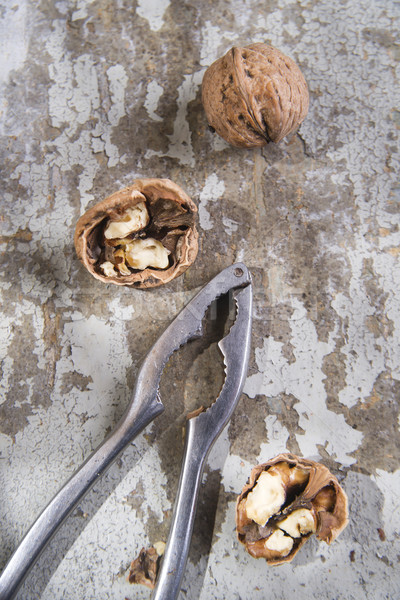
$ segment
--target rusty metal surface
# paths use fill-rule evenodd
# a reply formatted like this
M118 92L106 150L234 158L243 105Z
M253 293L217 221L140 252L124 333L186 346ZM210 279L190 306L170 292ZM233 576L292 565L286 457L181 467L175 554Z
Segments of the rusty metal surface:
M180 2L176 0L76 0L42 1L0 2L0 119L2 179L2 279L0 437L0 569L43 506L112 428L128 403L139 362L178 310L220 269L240 259L252 270L255 292L253 340L249 373L241 401L228 428L209 457L182 597L206 600L231 598L256 599L289 597L392 598L399 594L399 454L400 306L398 149L399 5L394 2L305 2L301 0ZM172 357L161 384L167 412L136 441L76 510L39 561L18 595L19 600L149 598L150 592L125 580L130 562L144 547L166 538L180 469L185 414L217 394L224 374L215 342L208 349L200 344ZM146 292L107 286L91 277L76 259L73 244L74 224L85 209L130 182L136 177L169 177L184 189L199 206L200 251L196 262L184 275L167 286ZM350 525L331 547L310 541L291 564L272 569L248 556L234 536L234 502L254 465L286 450L323 462L338 476L350 499ZM233 149L209 132L199 97L204 69L231 46L267 40L297 61L310 87L310 112L298 133L278 144L251 151Z

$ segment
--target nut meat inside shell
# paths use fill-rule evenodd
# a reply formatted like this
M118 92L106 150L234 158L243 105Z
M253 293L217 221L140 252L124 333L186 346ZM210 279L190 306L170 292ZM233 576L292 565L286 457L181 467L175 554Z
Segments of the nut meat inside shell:
M236 509L236 526L238 538L245 546L248 552L255 558L265 558L268 563L275 565L291 561L300 548L314 532L319 540L331 543L348 524L347 497L334 475L323 465L314 461L303 459L291 454L281 454L275 458L252 469L250 478L238 498Z
M141 179L135 181L132 185L113 194L87 211L77 222L74 241L78 257L92 275L103 282L145 288L155 287L167 283L181 274L195 261L198 249L198 235L195 222L197 207L181 188L168 179Z
M308 88L300 69L293 60L271 46L261 43L256 43L243 48L233 47L227 54L216 61L205 72L202 85L202 99L208 122L223 139L235 146L249 148L263 146L269 142L278 142L297 128L307 115L309 102Z

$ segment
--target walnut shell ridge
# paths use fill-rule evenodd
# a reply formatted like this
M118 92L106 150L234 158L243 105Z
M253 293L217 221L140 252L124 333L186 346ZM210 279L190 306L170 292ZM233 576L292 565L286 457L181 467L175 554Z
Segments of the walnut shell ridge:
M299 68L293 60L271 46L263 43L255 43L243 48L233 47L222 57L213 63L205 72L202 84L202 101L209 124L221 137L234 146L248 148L264 146L269 142L278 142L297 128L308 114L309 96L306 82Z
M76 225L74 240L77 256L93 277L105 283L110 283L143 289L159 286L167 283L179 276L194 262L198 251L198 233L196 227L197 207L190 197L175 183L167 179L148 178L135 180L132 185L114 193L91 208L80 217ZM101 256L104 260L104 229L110 219L117 218L127 210L145 201L148 207L152 221L152 236L161 238L162 243L168 248L171 258L167 269L146 268L142 270L135 270L129 275L106 276L100 268Z

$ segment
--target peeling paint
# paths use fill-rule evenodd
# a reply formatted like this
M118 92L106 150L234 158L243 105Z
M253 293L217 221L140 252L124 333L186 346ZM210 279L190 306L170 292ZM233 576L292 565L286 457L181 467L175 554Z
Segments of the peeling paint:
M159 151L149 150L146 151L146 158L150 158L153 156L165 156L177 159L181 165L186 165L194 168L195 161L189 124L187 120L187 106L190 101L194 99L203 76L203 71L198 71L191 75L185 75L182 83L178 88L178 98L177 103L178 107L174 125L173 133L168 135L169 141L168 149L165 154Z
M384 527L385 535L389 542L395 542L400 528L400 495L398 492L400 489L400 469L392 473L381 470L377 470L377 475L373 478L385 499L384 501L383 514Z
M144 105L147 111L150 118L154 121L162 122L162 118L155 113L157 109L159 100L164 92L163 87L159 85L156 81L150 81L147 87L147 92L145 101Z
M87 10L89 6L95 2L95 0L76 0L76 9L72 14L72 16L71 20L74 21L78 21L78 20L86 18L88 15ZM60 5L60 3L57 4Z
M257 460L258 464L264 462L284 451L287 449L287 443L289 436L289 432L287 428L279 422L278 417L274 415L270 415L265 418L267 436L268 442L261 445L260 454Z
M208 176L206 180L203 188L200 194L199 213L199 217L200 225L203 230L209 230L213 228L213 224L207 206L221 198L225 191L225 185L224 181L218 179L217 175L214 173Z
M256 360L259 372L248 377L243 391L253 399L259 394L270 396L276 396L281 393L292 394L298 401L293 407L299 415L299 424L305 432L295 436L303 455L309 457L318 457L318 445L323 446L331 456L347 467L356 461L351 456L361 442L363 435L347 425L343 415L339 415L326 408L326 392L324 386L325 375L322 370L323 358L334 350L336 332L331 333L327 343L318 340L314 324L307 318L305 309L296 297L292 301L294 310L290 322L292 335L291 342L295 358L295 362L289 362L282 353L282 344L271 337L264 340L264 347L256 349Z
M343 319L350 314L352 318L347 333L349 342L344 345L340 351L346 355L346 387L339 392L339 398L342 403L349 408L364 400L371 394L374 383L379 375L384 369L384 358L381 351L382 339L377 338L366 329L366 317L374 314L375 309L370 303L362 287L354 286L351 291L351 299L347 299L342 293L337 295L332 305Z
M234 220L227 217L222 217L222 222L225 228L227 235L231 235L238 230L239 224L235 221ZM207 223L207 218L206 221Z
M0 62L0 91L2 91L4 86L8 81L13 71L21 68L27 58L29 37L27 29L28 13L28 1L23 1L14 6L3 6L0 22L0 55L2 59ZM0 117L7 109L7 102L5 94L1 93L0 100ZM3 121L0 118L0 133L4 135Z
M221 27L212 23L211 21L207 20L204 24L201 30L201 36L202 40L200 52L200 64L205 67L210 66L214 61L218 59L220 55L219 52L222 39L226 39L230 40L235 38L236 34L232 32L227 32L225 28L221 29Z
M170 4L170 0L138 0L138 4L136 10L139 15L144 18L149 22L150 28L154 31L160 30L163 25L164 21L164 16L165 12Z
M21 68L26 58L28 37L26 28L27 20L28 3L24 2L20 2L19 4L13 7L9 6L4 6L4 11L0 25L0 48L3 59L1 63L0 72L0 83L5 83L8 79L11 72L16 69Z
M120 120L125 114L124 96L128 80L125 69L122 65L114 65L107 70L107 75L109 82L109 86L112 104L107 116L109 121L112 126L117 126Z

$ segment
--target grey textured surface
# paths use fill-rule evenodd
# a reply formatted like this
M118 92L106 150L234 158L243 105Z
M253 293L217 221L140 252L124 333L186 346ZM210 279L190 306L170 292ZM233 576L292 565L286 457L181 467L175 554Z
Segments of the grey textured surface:
M400 378L399 85L399 45L400 7L398 2L270 0L180 2L176 0L70 0L40 1L0 1L0 118L2 181L2 278L0 440L0 569L42 507L117 421L128 401L138 363L168 322L201 285L234 260L243 260L252 271L255 288L254 330L251 363L244 393L230 426L214 448L206 472L192 548L181 597L205 600L284 598L386 599L400 596L399 558L400 554L399 385ZM149 590L127 584L127 569L140 550L166 537L180 468L181 432L185 413L217 392L223 372L214 344L205 352L189 348L171 359L161 386L168 412L131 446L67 521L31 573L18 596L19 600L149 598ZM199 205L200 255L189 271L170 285L147 292L107 286L93 279L77 261L72 242L75 223L85 209L137 177L169 177L183 188ZM310 541L290 565L271 568L247 555L234 536L234 502L253 465L286 449L323 462L338 476L350 499L350 525L332 546ZM209 132L199 97L203 70L230 47L265 40L297 60L310 88L310 112L298 133L283 142L250 152L232 148Z

